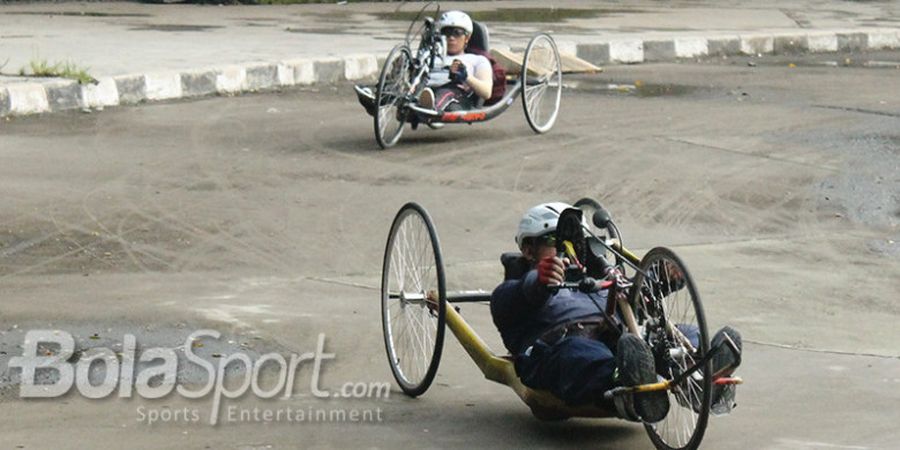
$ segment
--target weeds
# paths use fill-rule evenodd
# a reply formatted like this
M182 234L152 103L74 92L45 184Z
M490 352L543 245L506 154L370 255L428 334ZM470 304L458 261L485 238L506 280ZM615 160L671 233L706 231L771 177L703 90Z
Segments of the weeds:
M51 64L44 60L32 60L29 64L30 72L24 67L20 69L19 75L23 76L46 77L55 77L72 79L77 81L81 84L96 83L97 81L87 72L87 68L82 68L71 62L57 63Z

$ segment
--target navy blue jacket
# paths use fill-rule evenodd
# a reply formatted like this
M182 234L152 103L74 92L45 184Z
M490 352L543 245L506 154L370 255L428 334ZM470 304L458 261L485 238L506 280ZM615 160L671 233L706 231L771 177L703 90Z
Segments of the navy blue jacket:
M597 307L606 308L608 290L602 290L591 295L596 303L584 292L561 289L555 295L538 281L537 270L530 270L520 279L506 280L493 291L490 304L493 321L500 333L505 346L510 353L516 355L521 353L539 337L555 326L576 320L603 319L603 314Z

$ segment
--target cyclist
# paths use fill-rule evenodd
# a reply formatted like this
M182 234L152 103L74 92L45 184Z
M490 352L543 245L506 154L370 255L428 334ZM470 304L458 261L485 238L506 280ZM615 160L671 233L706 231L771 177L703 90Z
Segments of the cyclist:
M620 332L620 318L604 315L609 289L592 294L565 289L554 292L549 288L564 281L567 260L558 258L554 238L559 214L572 205L556 202L538 205L528 210L519 223L516 240L528 269L521 277L506 280L493 291L491 301L491 313L505 346L515 358L515 370L524 384L535 389L547 390L568 404L576 406L591 403L606 407L612 407L602 394L617 385L630 386L657 382L657 377L653 355L648 345L638 336ZM668 394L664 391L637 394L627 401L632 407L616 408L623 418L653 423L662 420L669 411ZM740 348L740 334L735 330L726 326L713 337L713 346L724 339L726 332ZM732 363L732 356L728 351L717 354L713 361L713 372ZM699 337L696 328L678 326L695 343ZM713 402L717 402L722 390L713 389Z
M467 53L466 49L473 32L473 23L469 15L461 11L448 11L441 15L436 25L440 33L446 37L446 57L435 62L434 70L430 74L428 85L419 96L419 104L422 108L435 110L440 112L472 109L477 103L478 98L486 100L492 97L493 81L493 71L490 61L485 56L474 53Z

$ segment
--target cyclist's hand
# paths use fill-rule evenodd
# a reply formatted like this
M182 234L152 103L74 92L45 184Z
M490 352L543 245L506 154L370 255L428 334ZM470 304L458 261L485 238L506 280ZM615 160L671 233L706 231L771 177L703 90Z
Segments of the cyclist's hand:
M467 80L468 76L466 66L459 60L457 59L453 61L450 67L450 77L451 81L459 83L463 83Z
M540 260L537 266L538 280L542 285L560 285L565 279L565 265L562 259L556 256L549 256Z

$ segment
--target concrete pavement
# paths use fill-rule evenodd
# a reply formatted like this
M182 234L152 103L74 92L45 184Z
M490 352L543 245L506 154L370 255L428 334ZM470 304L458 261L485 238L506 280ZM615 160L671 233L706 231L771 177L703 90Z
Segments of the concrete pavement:
M391 151L375 152L371 118L361 112L346 82L318 89L116 108L97 113L15 118L2 125L0 156L0 353L0 371L8 369L3 359L22 354L22 330L59 329L109 349L133 332L142 348L181 346L184 333L204 328L218 329L239 345L249 343L261 353L300 354L314 350L318 333L326 333L330 359L320 385L334 390L346 382L388 382L393 387L389 399L320 399L309 396L310 371L302 371L292 397L268 402L251 394L224 402L222 408L383 409L383 422L341 423L231 421L208 425L212 398L88 399L77 392L60 399L21 400L16 384L0 390L0 423L8 424L0 441L2 448L162 448L564 448L651 449L642 426L618 420L537 421L511 390L486 380L454 339L448 337L434 386L417 400L404 397L394 383L383 349L378 290L384 243L394 213L411 199L428 207L440 235L449 289L493 289L503 275L497 256L516 247L512 237L521 212L540 201L590 196L604 203L619 224L627 246L640 254L662 244L682 255L699 287L711 330L728 322L741 330L747 343L737 410L729 417L711 419L702 449L893 449L900 438L896 425L900 400L900 307L900 235L898 103L888 95L900 91L896 69L871 66L837 67L813 64L819 59L845 59L849 54L799 56L793 69L780 57L713 60L698 64L616 65L599 76L568 76L559 121L548 135L534 136L517 106L490 123L408 131ZM503 348L486 305L462 305L462 315L496 352ZM199 413L199 421L142 422L142 410L182 411ZM639 80L644 87L665 83L670 89L611 89ZM866 56L899 63L897 51Z
M289 86L366 79L375 76L379 69L378 59L403 38L410 19L401 14L414 8L381 3L278 6L228 6L160 5L105 3L0 4L0 58L7 60L0 76L0 116L36 114L211 95L228 95ZM899 11L893 3L794 0L786 2L666 2L638 1L625 6L610 2L555 2L556 10L547 11L545 2L531 1L442 3L442 9L460 8L483 14L491 30L494 47L523 47L530 36L539 31L551 32L563 50L597 64L635 63L715 56L900 49ZM17 76L19 69L44 60L50 63L69 62L86 69L99 82L85 85L66 79Z

